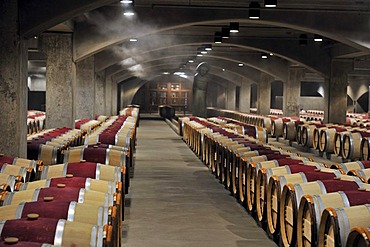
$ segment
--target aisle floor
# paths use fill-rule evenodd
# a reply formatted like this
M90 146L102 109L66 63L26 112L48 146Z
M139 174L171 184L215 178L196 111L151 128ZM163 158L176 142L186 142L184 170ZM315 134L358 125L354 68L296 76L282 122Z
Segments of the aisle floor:
M136 160L134 175L131 181L131 186L126 202L126 217L123 230L123 247L165 247L194 246L199 247L208 246L217 247L246 246L250 247L259 246L276 246L261 228L257 226L254 220L236 200L218 181L181 139L164 121L142 120L138 129Z

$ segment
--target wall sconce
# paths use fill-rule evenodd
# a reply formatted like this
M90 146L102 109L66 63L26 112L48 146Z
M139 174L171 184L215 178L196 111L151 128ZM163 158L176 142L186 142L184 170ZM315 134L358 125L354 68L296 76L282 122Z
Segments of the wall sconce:
M264 6L267 7L276 7L277 5L277 0L265 0L264 2Z
M230 25L230 33L238 33L239 31L239 22L231 22Z
M220 32L215 32L214 39L214 43L218 43L216 44L222 43L222 33Z
M230 35L230 28L228 27L222 27L221 31L222 37L223 38L228 39Z

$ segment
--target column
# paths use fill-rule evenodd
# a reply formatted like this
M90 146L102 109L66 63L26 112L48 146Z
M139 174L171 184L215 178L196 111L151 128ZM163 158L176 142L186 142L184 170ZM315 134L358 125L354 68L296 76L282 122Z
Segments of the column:
M258 89L258 98L257 113L263 115L268 115L270 112L271 91L271 83L274 79L273 77L267 74L263 73L261 73L261 77Z
M43 34L41 37L41 50L45 53L47 58L46 69L46 128L69 127L73 128L74 126L75 115L74 98L77 97L76 92L73 90L76 85L76 67L72 57L72 34Z
M117 104L118 106L118 100L117 102L118 94L118 84L114 81L113 81L111 86L112 94L111 92L112 96L112 103L111 101L112 107L112 115L117 115L118 113ZM123 106L124 107L127 105Z
M107 77L105 83L105 114L109 116L112 115L112 81L111 77Z
M242 82L240 90L240 111L243 112L250 112L250 103L251 87L251 83L248 81L246 80Z
M290 67L288 71L288 80L284 85L284 95L283 112L285 116L299 116L299 108L300 102L299 100L300 96L300 92L301 82L305 75L305 69L303 68Z
M225 107L229 110L235 110L235 106L236 92L236 85L230 82L228 82L227 91L227 107Z
M99 73L95 73L95 90L94 115L96 114L100 115L104 115L106 114L105 111L106 110L105 105L105 71L103 71Z
M326 109L328 109L328 122L333 123L346 123L347 98L348 73L353 70L353 60L348 60L342 59L344 60L333 60L331 67L331 77L329 83L329 92L327 105Z
M90 57L83 60L77 63L76 64L76 87L75 91L76 93L76 97L74 102L76 111L76 119L86 118L93 119L94 115L95 97L95 85L94 78L95 80L94 69L94 56L90 56Z
M13 156L26 157L27 149L26 145L27 129L26 127L27 115L27 52L26 41L19 37L18 6L18 1L0 1L0 7L1 11L0 20L0 52L1 56L0 61L0 104L1 108L0 115L0 128L2 131L0 141L0 153Z

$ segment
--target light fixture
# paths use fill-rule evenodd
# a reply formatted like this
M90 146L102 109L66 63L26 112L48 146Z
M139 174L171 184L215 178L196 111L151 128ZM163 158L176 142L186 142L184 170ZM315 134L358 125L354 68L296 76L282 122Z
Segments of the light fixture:
M230 33L238 33L239 31L239 22L231 22L230 25Z
M223 67L222 71L225 72L225 69Z
M119 2L122 2L120 3L129 4L134 2L131 0L123 0Z
M238 65L239 67L243 67L245 65L243 63L239 63Z
M128 11L124 12L124 16L134 16L135 15L133 11L131 10L126 10Z
M131 42L135 42L139 41L135 38L132 38L128 40Z
M274 54L273 53L269 53L270 56L274 56Z
M277 5L277 0L265 0L264 2L264 6L267 7L276 7Z
M230 28L228 27L222 27L221 31L222 37L223 38L228 39L230 36Z
M212 51L212 45L210 44L206 44L202 45L206 51Z
M169 75L169 72L164 72L161 74L165 75Z
M263 59L267 59L268 57L266 53L262 53L261 58Z
M190 63L194 63L194 60L191 59L187 61Z
M308 38L306 34L301 34L299 37L299 45L302 46L307 46L308 44Z
M259 19L260 17L260 4L257 2L251 2L249 5L249 19Z
M38 38L37 34L35 37L34 35L34 39L38 39Z
M317 42L322 42L323 40L322 36L318 35L315 34L314 37L314 41Z
M202 54L200 52L198 53L197 54L198 57L202 57L204 55Z
M214 43L218 43L216 44L222 43L222 36L221 32L215 32L214 39Z

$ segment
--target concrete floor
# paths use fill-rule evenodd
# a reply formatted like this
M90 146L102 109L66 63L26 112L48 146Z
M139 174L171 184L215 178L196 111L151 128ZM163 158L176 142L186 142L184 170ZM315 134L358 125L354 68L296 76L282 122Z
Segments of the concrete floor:
M226 190L172 129L164 121L142 120L138 129L138 137L135 170L126 204L126 218L124 222L123 237L123 246L128 247L162 247L197 246L227 247L236 246L261 247L276 246L243 208Z

